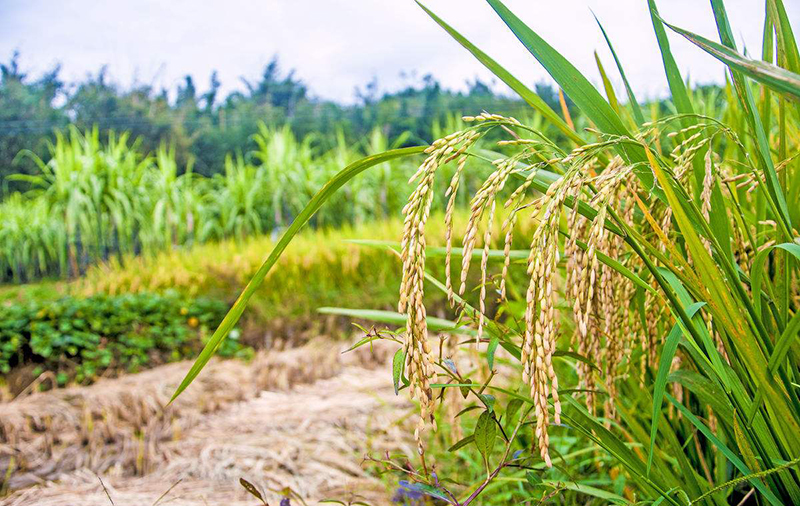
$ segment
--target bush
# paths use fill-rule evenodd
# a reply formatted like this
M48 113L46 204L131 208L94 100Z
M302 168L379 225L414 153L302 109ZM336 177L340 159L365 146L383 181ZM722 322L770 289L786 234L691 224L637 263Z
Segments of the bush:
M224 303L210 299L190 299L174 293L160 294L133 294L116 296L98 295L86 298L66 297L46 303L36 301L0 307L0 373L6 374L15 368L32 365L34 374L49 371L55 372L59 384L64 384L71 378L80 383L90 382L105 372L134 371L164 363L183 359L194 355L201 346L208 331L220 323L226 310ZM233 339L218 350L224 356L245 356L250 352Z

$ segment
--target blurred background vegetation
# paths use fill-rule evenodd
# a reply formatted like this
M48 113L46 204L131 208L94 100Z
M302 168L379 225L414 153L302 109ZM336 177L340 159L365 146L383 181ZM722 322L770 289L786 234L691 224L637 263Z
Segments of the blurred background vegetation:
M140 139L143 152L153 151L164 142L174 146L176 158L181 166L193 160L195 172L207 176L222 172L225 158L229 153L246 153L258 147L253 137L262 122L269 128L287 125L299 139L313 134L314 146L331 147L337 143L336 133L340 131L348 143L358 143L376 127L391 139L408 132L407 143L431 142L436 122L441 123L452 112L491 110L510 115L529 110L520 99L495 94L488 84L476 79L468 84L468 92L456 92L442 88L434 76L426 75L417 84L393 93L380 94L376 79L355 90L357 100L352 106L318 99L292 71L283 71L276 57L267 65L256 83L242 78L243 89L222 97L219 91L221 83L213 73L206 93L198 93L193 78L187 75L177 90L156 89L144 83L125 87L116 84L104 68L79 83L66 83L61 79L59 66L38 77L28 76L24 70L24 57L16 52L10 60L1 64L2 78L0 85L0 177L19 172L36 172L33 164L13 161L21 150L30 149L42 157L47 153L47 141L52 140L54 131L63 131L70 123L81 130L96 127L105 135L109 130L130 132L131 139ZM535 89L550 106L560 111L557 89L541 82ZM15 187L5 182L5 190Z

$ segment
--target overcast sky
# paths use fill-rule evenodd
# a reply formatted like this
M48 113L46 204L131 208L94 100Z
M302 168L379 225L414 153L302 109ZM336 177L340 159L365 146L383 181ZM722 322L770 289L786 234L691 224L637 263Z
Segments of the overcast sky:
M77 81L106 64L113 81L128 87L134 80L173 90L187 73L193 76L200 91L207 90L210 73L217 69L225 93L241 87L240 76L255 79L272 56L277 54L284 69L293 68L315 96L347 102L354 100L354 88L376 77L381 90L392 90L414 81L401 75L432 73L447 88L464 89L466 79L489 79L489 73L410 0L0 0L0 60L8 61L15 50L20 50L22 67L36 75L60 62L63 79ZM593 10L604 25L640 99L664 94L666 84L645 0L507 0L506 4L595 83L600 81L592 53L596 48L613 77L613 62L592 16ZM547 75L483 0L427 0L427 5L526 83L541 81ZM751 54L759 55L764 13L764 0L726 0L726 4L740 51L745 44ZM659 7L664 20L716 40L716 32L708 0L659 0ZM724 79L723 66L678 36L669 34L680 69L696 83L720 82ZM784 0L796 33L800 30L800 0Z

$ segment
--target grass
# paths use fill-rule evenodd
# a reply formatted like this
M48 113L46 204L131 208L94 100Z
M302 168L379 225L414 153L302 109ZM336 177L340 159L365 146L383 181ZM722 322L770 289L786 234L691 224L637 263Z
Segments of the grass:
M503 496L524 471L529 488L520 488L518 500L548 500L568 489L600 501L627 504L737 504L751 497L767 505L799 503L800 405L797 335L800 319L798 284L800 179L796 162L800 56L782 1L768 0L760 62L738 53L722 0L711 1L719 44L663 22L653 0L647 2L673 100L674 114L641 110L628 86L629 103L619 101L606 81L604 97L586 77L499 0L486 2L577 105L592 128L579 132L548 109L518 80L424 6L433 20L522 97L566 138L551 138L522 121L489 114L465 118L466 125L428 147L407 206L400 250L403 263L400 314L362 313L387 322L407 321L404 333L378 335L400 344L393 366L395 385L405 384L422 409L416 434L421 458L419 464L386 460L383 466L408 477L408 491L459 506ZM506 184L517 189L508 205L532 218L537 226L526 243L510 241L503 256L528 259L509 268L528 277L484 313L426 271L427 231L438 220L429 216L431 197L442 193L452 177L436 178L439 168L467 165L486 158L486 150L470 145L475 139L499 130L506 136L492 155L495 170L471 198L471 221L479 223L509 196L500 192ZM194 380L299 229L353 175L376 165L375 157L345 167L315 196L250 282L175 394L179 395ZM671 53L667 31L684 36L729 67L729 80L720 105L688 90ZM460 392L475 408L461 415L467 434L461 445L471 458L469 483L458 483L439 471L453 468L428 435L438 425L461 426L442 403ZM463 336L460 345L432 344L426 310L430 282L455 301L463 325L430 320L431 330ZM479 309L500 278L486 274L493 235L469 226L462 239L466 252L485 240L480 271ZM588 466L562 462L560 453L570 439L597 453ZM576 491L576 483L599 476L599 480ZM431 456L443 459L431 474ZM389 151L384 156L395 158L409 152ZM494 362L502 348L506 364Z

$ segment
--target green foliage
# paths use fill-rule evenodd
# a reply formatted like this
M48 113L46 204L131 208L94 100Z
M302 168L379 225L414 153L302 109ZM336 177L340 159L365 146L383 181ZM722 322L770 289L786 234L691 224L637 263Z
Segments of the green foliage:
M0 373L6 374L15 368L31 365L39 372L52 371L62 381L71 378L80 383L90 382L102 374L120 371L132 372L164 363L183 359L195 355L209 331L218 325L225 313L225 304L209 299L191 299L168 293L163 295L137 294L114 296L100 295L86 298L66 297L46 303L34 301L0 307ZM247 356L249 351L234 339L229 341L217 351L223 356Z
M591 141L575 149L534 126L490 113L468 118L453 134L431 145L409 205L400 251L404 264L401 313L333 308L324 311L374 319L408 330L402 346L409 389L420 402L424 417L417 427L418 444L431 446L418 469L405 458L377 462L414 480L401 482L403 497L429 496L457 506L487 502L543 502L564 494L563 503L587 503L587 497L614 504L742 504L750 497L762 504L797 504L800 500L797 469L800 452L800 351L796 337L800 323L800 253L797 227L800 196L797 131L799 110L784 97L793 88L797 74L797 47L780 0L767 0L763 66L738 54L722 0L711 1L721 45L680 31L730 65L731 84L723 91L688 89L680 74L654 1L647 2L675 104L642 108L619 103L606 75L606 100L576 68L499 0L486 1L594 124ZM510 277L508 295L481 314L470 304L475 294L447 294L455 301L455 322L428 317L418 298L431 285L447 291L426 269L425 258L437 250L426 246L429 191L447 188L433 176L463 153L468 162L480 160L487 151L470 146L471 139L499 130L505 132L493 173L470 203L474 223L480 223L503 199L493 192L507 183L520 191L512 212L527 210L538 227L521 249L511 250L513 239L499 258L528 258L509 267L526 277L521 287ZM425 11L457 41L508 84L519 82L433 13ZM467 228L464 241L486 236L481 269L485 285L496 288L490 233ZM330 194L320 193L306 209L308 218ZM404 374L396 360L392 370L397 387ZM199 360L181 388L197 375L204 362ZM443 429L439 434L419 435L436 424ZM777 57L772 57L772 41L777 41ZM437 343L433 333L449 335ZM276 248L265 270L275 263ZM502 452L493 448L502 437Z
M27 281L43 277L75 277L95 263L111 261L124 262L137 255L151 256L159 252L228 239L243 241L249 237L276 232L290 225L302 212L304 204L344 165L407 142L408 134L391 140L377 128L370 132L369 140L359 145L348 144L340 132L336 145L328 151L321 150L312 135L298 140L288 126L273 130L262 123L254 137L257 149L245 155L228 156L224 163L224 172L209 178L193 173L191 164L180 166L174 147L161 146L152 154L143 153L140 140L131 142L129 132L118 135L108 131L106 142L97 128L83 132L72 126L68 135L56 134L56 141L49 145L49 157L42 159L31 151L24 151L19 158L31 158L39 168L39 174L15 174L11 179L30 188L26 194L13 193L0 204L0 280ZM340 227L398 215L410 191L405 183L414 168L411 160L388 159L380 162L377 169L349 181L309 222L314 227ZM478 171L464 177L463 186L475 190L486 171ZM439 195L433 207L444 209L445 196Z
M189 75L173 90L158 90L147 84L136 83L129 87L121 86L103 69L79 82L64 83L58 67L35 79L23 71L24 58L16 54L2 68L0 79L0 182L5 181L13 191L20 187L4 178L13 172L35 172L36 166L20 160L16 167L11 163L21 149L31 149L43 158L47 154L46 143L54 140L53 131L65 132L70 123L82 130L96 127L104 134L109 130L130 132L130 137L141 140L143 152L153 152L165 142L175 147L175 156L181 167L194 160L196 173L209 176L223 172L225 158L231 153L245 153L258 149L255 136L262 122L271 130L289 126L296 137L303 139L313 134L316 146L324 151L336 147L340 133L348 145L358 144L376 128L392 139L408 133L410 142L431 141L435 136L432 125L459 111L473 111L485 108L510 114L526 109L519 100L493 93L488 85L476 79L465 93L443 89L433 76L409 77L408 86L396 92L381 94L376 81L368 83L356 92L356 103L350 106L315 98L295 73L282 70L276 58L267 64L257 79L243 78L244 88L223 96L216 73L211 73L207 93L198 93L195 80ZM557 94L545 83L536 86L547 93L551 104L557 105Z

